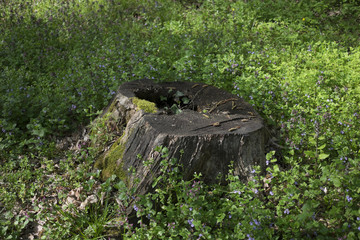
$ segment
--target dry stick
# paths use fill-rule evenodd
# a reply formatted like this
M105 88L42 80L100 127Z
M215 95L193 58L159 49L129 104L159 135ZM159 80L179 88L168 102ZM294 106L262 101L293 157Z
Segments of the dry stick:
M217 122L207 125L203 127L197 128L190 131L195 131L203 129L214 126L214 127L219 126L220 126L220 124L233 121L243 119L248 119L255 118L255 116L247 115L244 115L237 117L227 120Z
M216 103L216 105L209 110L209 114L210 113L215 110L218 106L226 103L230 101L236 101L240 99L235 98L231 98L229 99L223 100Z
M199 86L202 87L200 90L195 93L195 94L190 100L188 104L188 105L193 104L193 111L194 109L194 102L195 98L199 95L199 93L207 87L209 86L205 84L206 85L195 84L191 87L194 88Z

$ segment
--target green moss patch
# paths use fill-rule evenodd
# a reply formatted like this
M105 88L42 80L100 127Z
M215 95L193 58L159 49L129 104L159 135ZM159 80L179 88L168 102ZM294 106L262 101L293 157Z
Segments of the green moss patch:
M102 179L105 180L110 177L114 174L118 177L125 182L126 182L127 178L126 179L127 173L123 170L123 166L122 164L118 164L118 160L122 158L124 153L125 148L125 144L120 143L123 136L122 136L114 143L110 149L107 154L104 154L99 157L94 166L95 168L102 169Z
M156 108L156 104L152 102L142 99L141 99L134 97L135 98L131 98L133 103L137 106L137 108L142 110L146 112L147 113L156 113L158 109Z

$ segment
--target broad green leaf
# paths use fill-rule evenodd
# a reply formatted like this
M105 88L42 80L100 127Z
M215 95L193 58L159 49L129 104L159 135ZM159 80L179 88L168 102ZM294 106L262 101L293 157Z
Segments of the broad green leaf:
M322 153L318 155L320 156L318 158L321 160L325 159L329 157L329 154Z
M331 179L334 184L335 187L340 187L341 186L341 182L339 178L333 177Z
M326 144L321 145L323 146L318 147L319 150L321 150L325 148L326 146Z
M280 171L278 165L274 165L273 169L274 173L279 172Z
M315 152L311 151L306 151L304 152L307 157L315 157Z
M179 91L178 90L175 94L175 97L183 97L184 95L185 94Z
M184 104L188 104L190 102L189 98L186 97L182 98L183 105Z

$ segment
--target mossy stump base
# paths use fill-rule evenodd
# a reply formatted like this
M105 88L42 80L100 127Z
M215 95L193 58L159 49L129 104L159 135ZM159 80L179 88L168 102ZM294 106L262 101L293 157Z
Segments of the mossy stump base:
M160 169L161 154L154 150L158 146L168 147L168 158L177 158L183 167L183 175L186 180L192 178L194 172L201 173L205 182L212 183L218 181L219 177L224 182L229 169L229 165L233 163L234 173L238 175L242 180L246 181L252 176L253 165L265 166L265 149L266 136L263 121L257 112L248 103L234 95L214 87L199 83L181 82L175 82L155 83L149 80L140 80L124 83L119 89L116 96L102 115L109 113L116 122L120 137L97 161L96 166L102 169L103 178L116 174L127 183L128 187L134 187L136 182L137 193L144 194L151 190L152 181L161 174ZM144 165L143 160L153 159L153 164L149 166ZM128 171L131 167L133 170L133 174Z

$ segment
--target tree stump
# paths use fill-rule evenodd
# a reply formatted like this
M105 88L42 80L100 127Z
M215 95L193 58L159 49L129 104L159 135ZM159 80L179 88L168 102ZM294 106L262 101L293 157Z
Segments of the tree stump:
M228 173L229 165L233 163L234 173L238 175L242 180L247 181L252 175L253 165L265 166L265 146L266 136L262 119L250 104L235 95L206 84L185 82L173 82L155 83L149 80L140 80L125 83L121 86L111 104L104 111L103 115L108 114L116 122L118 131L123 135L96 161L96 167L103 169L102 173L104 178L115 174L127 183L128 187L134 187L134 180L138 178L137 193L143 194L151 190L151 186L154 179L161 174L160 169L161 154L154 150L157 146L168 147L169 158L177 158L183 167L183 175L186 180L193 178L194 172L201 173L206 183L215 183L219 175L224 183L225 177ZM143 161L147 159L153 159L154 164L150 166L144 166ZM130 168L134 169L134 175L129 172Z

